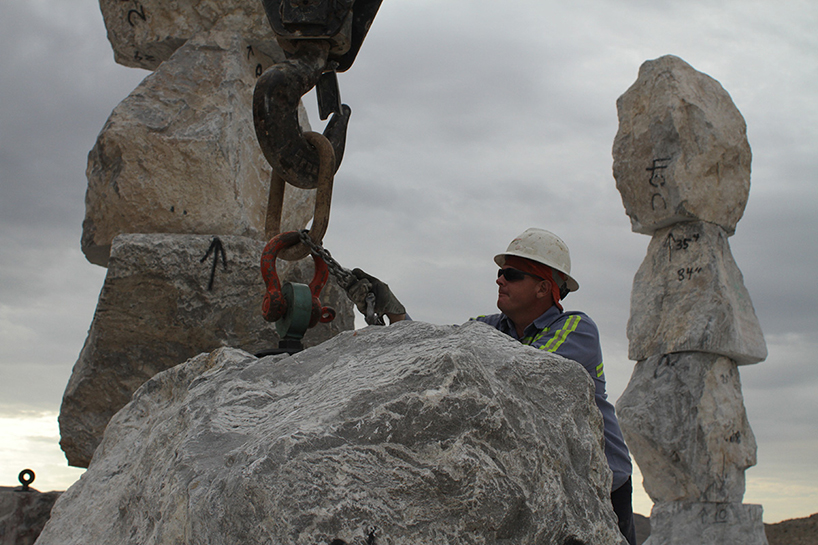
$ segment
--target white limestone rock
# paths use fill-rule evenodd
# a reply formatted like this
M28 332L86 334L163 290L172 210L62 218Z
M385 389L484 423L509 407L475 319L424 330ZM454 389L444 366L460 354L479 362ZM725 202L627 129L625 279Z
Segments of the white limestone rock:
M524 346L483 323L471 322L459 327L403 322L387 327L374 326L341 335L291 357L271 356L260 359L230 347L198 356L150 379L112 420L86 474L61 496L38 545L177 543L282 543L317 544L339 539L351 544L364 541L370 526L377 527L377 544L623 544L608 497L611 477L603 451L602 419L594 403L592 382L583 368L572 361Z
M263 239L271 170L256 139L252 109L252 95L257 75L284 55L278 49L272 58L254 47L233 29L197 35L177 51L115 108L102 130L88 157L86 207L81 246L90 263L106 266L112 238L122 233L176 233L232 235ZM283 230L303 228L313 213L315 192L289 187L284 205ZM306 121L306 113L302 112L302 126Z
M648 234L679 221L700 220L721 225L731 236L744 211L750 190L751 150L746 135L745 121L728 94L718 82L705 74L698 72L678 57L669 55L644 63L640 68L637 80L617 101L619 128L613 144L613 173L634 232Z
M61 445L71 466L87 467L110 418L129 401L134 391L149 378L196 355L223 346L238 347L253 353L278 347L279 339L274 324L264 321L261 312L262 299L266 288L260 272L260 259L265 243L242 237L220 236L227 259L227 268L221 260L217 263L212 290L208 290L214 258L213 253L202 263L213 236L155 234L151 235L123 235L115 238L108 272L88 336L65 391L60 414ZM306 346L319 344L342 331L354 329L353 306L342 289L331 279L321 294L322 305L334 307L338 313L335 320L308 330L303 341ZM282 280L307 284L313 279L312 258L297 262L278 262L278 271Z
M740 364L750 364L764 360L767 355L766 343L741 273L732 257L727 235L719 226L702 222L686 222L657 231L650 242L646 257L634 278L627 334L629 339L629 358L638 361L652 356L676 352L699 351L727 356Z
M737 364L727 358L709 354L690 352L651 357L637 363L628 386L617 402L616 409L622 431L631 453L642 473L644 488L654 502L688 501L705 502L741 502L745 489L744 470L756 464L756 442L746 415Z
M242 30L241 35L250 38L266 37L266 41L275 41L260 0L100 0L100 6L116 62L126 66L153 70L162 62L167 60L178 48L195 35L217 28L227 26Z
M762 505L731 503L703 503L670 502L655 504L650 515L651 534L643 545L768 545L762 518Z

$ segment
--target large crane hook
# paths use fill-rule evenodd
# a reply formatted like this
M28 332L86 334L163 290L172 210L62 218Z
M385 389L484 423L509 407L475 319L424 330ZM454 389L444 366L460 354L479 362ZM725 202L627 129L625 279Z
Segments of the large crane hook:
M275 323L281 339L279 348L288 352L301 350L300 340L307 328L334 319L334 309L319 306L318 294L327 280L327 265L320 253L314 253L315 277L309 286L295 283L280 284L275 267L276 257L293 261L310 254L310 248L302 242L298 232L279 233L285 182L303 189L316 189L316 204L311 230L302 237L319 245L327 228L334 175L342 160L351 109L340 101L336 73L350 67L383 0L262 0L268 19L287 58L264 72L257 81L253 98L253 114L257 138L266 159L273 168L265 229L268 238L272 238L263 252L261 267L267 290L262 307L264 318ZM303 133L298 118L298 108L302 97L315 86L317 91L321 120L332 115L323 133Z
M340 165L343 156L347 127L351 109L346 105L341 104L335 74L350 67L383 0L261 0L279 44L287 55L287 60L272 66L258 79L254 93L253 108L256 134L266 159L277 173L288 183L300 188L311 189L317 187L320 161L318 153L304 138L298 120L298 106L302 96L316 86L322 120L333 114L323 133L331 144L335 154L334 172Z
M327 67L328 43L317 41L305 41L283 62L272 66L258 78L254 92L253 111L257 138L264 155L276 174L292 185L304 189L317 188L320 159L318 151L306 141L298 119L298 107L302 97L315 86ZM342 104L339 112L335 112L325 128L323 135L332 146L335 156L335 163L332 167L332 175L337 171L343 157L348 121L352 109Z

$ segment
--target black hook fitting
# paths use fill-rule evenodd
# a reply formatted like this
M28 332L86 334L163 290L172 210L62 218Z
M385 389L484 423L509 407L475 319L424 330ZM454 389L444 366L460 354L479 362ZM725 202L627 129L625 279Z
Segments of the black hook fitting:
M320 162L319 153L305 140L298 118L298 108L301 97L314 87L327 68L329 44L325 41L299 41L297 49L283 62L272 66L260 76L256 84L253 100L253 112L257 138L266 159L277 173L287 182L299 188L310 189L317 187ZM347 105L342 105L341 112L332 115L323 133L332 145L335 153L335 172L340 165L344 151L347 128L351 110Z
M289 54L300 40L325 40L329 45L329 60L335 64L335 71L344 72L352 65L383 0L262 0L269 22L277 36L279 44Z

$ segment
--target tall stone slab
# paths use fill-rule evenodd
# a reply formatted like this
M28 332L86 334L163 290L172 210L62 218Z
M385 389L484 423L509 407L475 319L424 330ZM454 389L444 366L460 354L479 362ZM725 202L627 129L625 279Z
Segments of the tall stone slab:
M746 123L729 95L717 81L693 68L680 58L669 55L642 64L637 80L617 101L619 128L613 144L613 174L633 231L646 234L681 221L699 220L717 224L732 235L746 205L750 187L751 151L746 135Z
M743 213L749 195L751 154L744 119L721 84L676 57L670 55L643 63L636 82L616 101L620 126L613 145L613 173L634 232L652 235L647 255L634 280L628 329L629 357L638 361L628 387L617 403L617 411L626 441L643 474L645 489L655 502L651 516L651 545L766 544L760 506L743 505L744 471L755 463L756 444L744 410L737 365L755 363L766 358L766 345L741 274L732 257L727 240Z
M643 487L654 502L690 501L705 502L741 502L745 491L745 470L756 464L756 442L746 415L737 364L730 359L719 355L696 352L684 352L651 357L637 363L627 388L620 397L616 407L623 433L643 476Z
M198 34L189 40L116 107L107 121L88 157L86 207L81 247L90 262L106 266L112 239L122 233L177 233L231 235L263 239L271 170L261 151L255 136L252 109L252 96L256 78L264 69L283 58L283 53L276 47L271 56L243 37L239 29L231 28ZM283 230L303 228L312 216L315 192L289 187L284 206ZM302 111L302 124L307 126L306 113Z
M220 236L227 260L226 265L212 254L202 263L214 236L153 234L149 235L121 235L114 240L108 271L89 333L65 391L60 414L61 445L71 466L87 467L111 417L129 401L133 392L154 375L199 354L223 346L234 346L253 353L277 347L279 340L274 325L263 320L261 306L265 287L260 270L260 259L265 243L244 237ZM344 292L332 279L322 292L321 303L337 310L336 320L308 330L303 341L306 347L319 344L342 331L354 329L353 306ZM281 280L308 284L313 278L311 259L297 262L279 262L278 269Z
M624 545L610 502L611 474L605 459L601 417L594 403L592 382L582 366L558 356L524 346L483 323L471 322L459 327L403 322L387 327L371 327L341 334L322 344L289 357L275 355L259 359L229 347L198 356L150 379L112 420L86 474L59 499L38 545L105 543L274 543L313 544L374 542L381 544L526 544L531 543Z
M743 283L743 277L732 256L726 231L714 224L699 221L679 223L655 232L649 245L646 258L635 275L631 297L631 311L627 329L630 360L641 361L654 355L694 351L723 355L740 364L750 364L764 360L767 355L766 343L749 294Z

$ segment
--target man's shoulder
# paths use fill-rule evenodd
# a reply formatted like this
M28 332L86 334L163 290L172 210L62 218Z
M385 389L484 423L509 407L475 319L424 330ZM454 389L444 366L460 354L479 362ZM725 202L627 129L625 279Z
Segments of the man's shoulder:
M551 317L551 321L541 327L540 332L533 337L531 345L541 350L552 352L580 363L591 373L592 377L602 378L602 356L598 328L591 318L583 312L577 311L565 311Z
M598 329L594 321L585 312L574 310L567 310L563 311L554 306L547 311L535 321L535 326L542 330L545 329L552 330L559 327L566 322L570 322L578 327L589 328L593 330Z
M477 321L482 322L495 327L500 324L504 316L502 313L496 313L498 314L482 315L476 317L470 318L470 321Z
M578 319L586 324L591 326L596 329L596 325L592 318L586 313L582 311L568 310L562 313L564 319L568 319L575 315Z
M598 327L591 317L582 311L564 311L560 319L553 325L561 327L563 323L570 326L572 330L583 335L586 335L599 338L599 331ZM552 325L552 331L554 328Z

